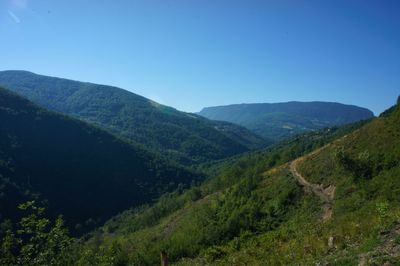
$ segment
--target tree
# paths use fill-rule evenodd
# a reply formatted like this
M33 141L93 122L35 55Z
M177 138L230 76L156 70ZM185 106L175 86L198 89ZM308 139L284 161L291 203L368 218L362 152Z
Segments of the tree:
M340 145L335 151L334 155L337 161L341 167L352 174L357 180L363 179L369 179L372 177L374 168L373 162L368 151L360 152L356 158L352 158L349 153L347 153L344 147Z
M28 214L18 222L16 230L8 229L1 240L0 247L0 265L69 265L71 257L69 253L72 243L72 238L69 237L68 232L64 227L64 221L60 215L52 225L50 220L44 217L45 208L41 207L37 207L34 201L29 201L18 206L18 208Z

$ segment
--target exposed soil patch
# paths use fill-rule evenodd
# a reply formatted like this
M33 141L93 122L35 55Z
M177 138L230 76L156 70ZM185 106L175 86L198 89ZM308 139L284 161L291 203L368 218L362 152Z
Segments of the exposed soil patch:
M322 220L324 221L328 220L332 217L333 209L332 211L335 192L336 187L332 185L324 188L322 184L313 184L307 181L305 177L300 174L297 170L297 166L299 162L303 161L306 157L311 156L315 154L328 146L325 146L309 154L304 157L300 157L290 163L290 170L292 174L297 180L300 185L307 191L311 191L322 200L323 204L323 211Z

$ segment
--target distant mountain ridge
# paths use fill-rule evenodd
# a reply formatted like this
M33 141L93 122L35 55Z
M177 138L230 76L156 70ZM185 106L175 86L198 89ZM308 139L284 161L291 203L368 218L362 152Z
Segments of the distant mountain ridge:
M243 104L236 104L224 106L208 107L201 110L198 114L209 119L234 123L245 127L257 134L269 139L277 141L298 133L328 127L346 124L374 117L373 113L370 110L352 105L330 102L299 102L293 101L284 103L265 103Z
M198 115L185 113L170 107L162 105L128 91L115 87L44 76L25 71L0 71L0 85L27 98L40 106L78 118L102 127L120 136L144 145L149 148L160 152L184 164L189 164L224 158L256 148L265 146L268 142L259 136L244 128L233 124L210 121Z

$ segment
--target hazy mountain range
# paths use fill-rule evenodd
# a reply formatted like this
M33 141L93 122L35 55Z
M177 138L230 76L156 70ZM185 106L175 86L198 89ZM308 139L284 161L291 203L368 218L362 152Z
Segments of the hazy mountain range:
M352 105L348 105L330 102L289 102L285 103L266 103L244 104L236 104L224 106L208 107L201 110L198 114L212 120L231 122L245 127L257 134L273 141L278 141L293 135L303 132L339 125L345 124L374 117L373 113L370 110Z

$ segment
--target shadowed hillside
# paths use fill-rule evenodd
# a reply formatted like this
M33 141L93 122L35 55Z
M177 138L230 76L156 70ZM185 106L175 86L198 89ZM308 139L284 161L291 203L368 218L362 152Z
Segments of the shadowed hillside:
M17 95L4 89L0 89L0 199L4 203L0 205L0 219L15 218L16 205L28 199L48 200L49 212L53 215L62 214L70 226L80 224L77 228L89 228L127 208L149 202L165 192L177 188L179 184L190 184L202 177L166 161L159 156L137 146L126 143L104 131L77 120L42 109Z
M0 76L0 85L9 89L48 109L70 115L102 127L120 136L144 145L179 161L184 164L190 164L224 158L266 145L268 142L245 128L236 125L211 121L197 115L181 112L173 108L159 104L143 97L119 88L38 75L24 71L1 71Z

